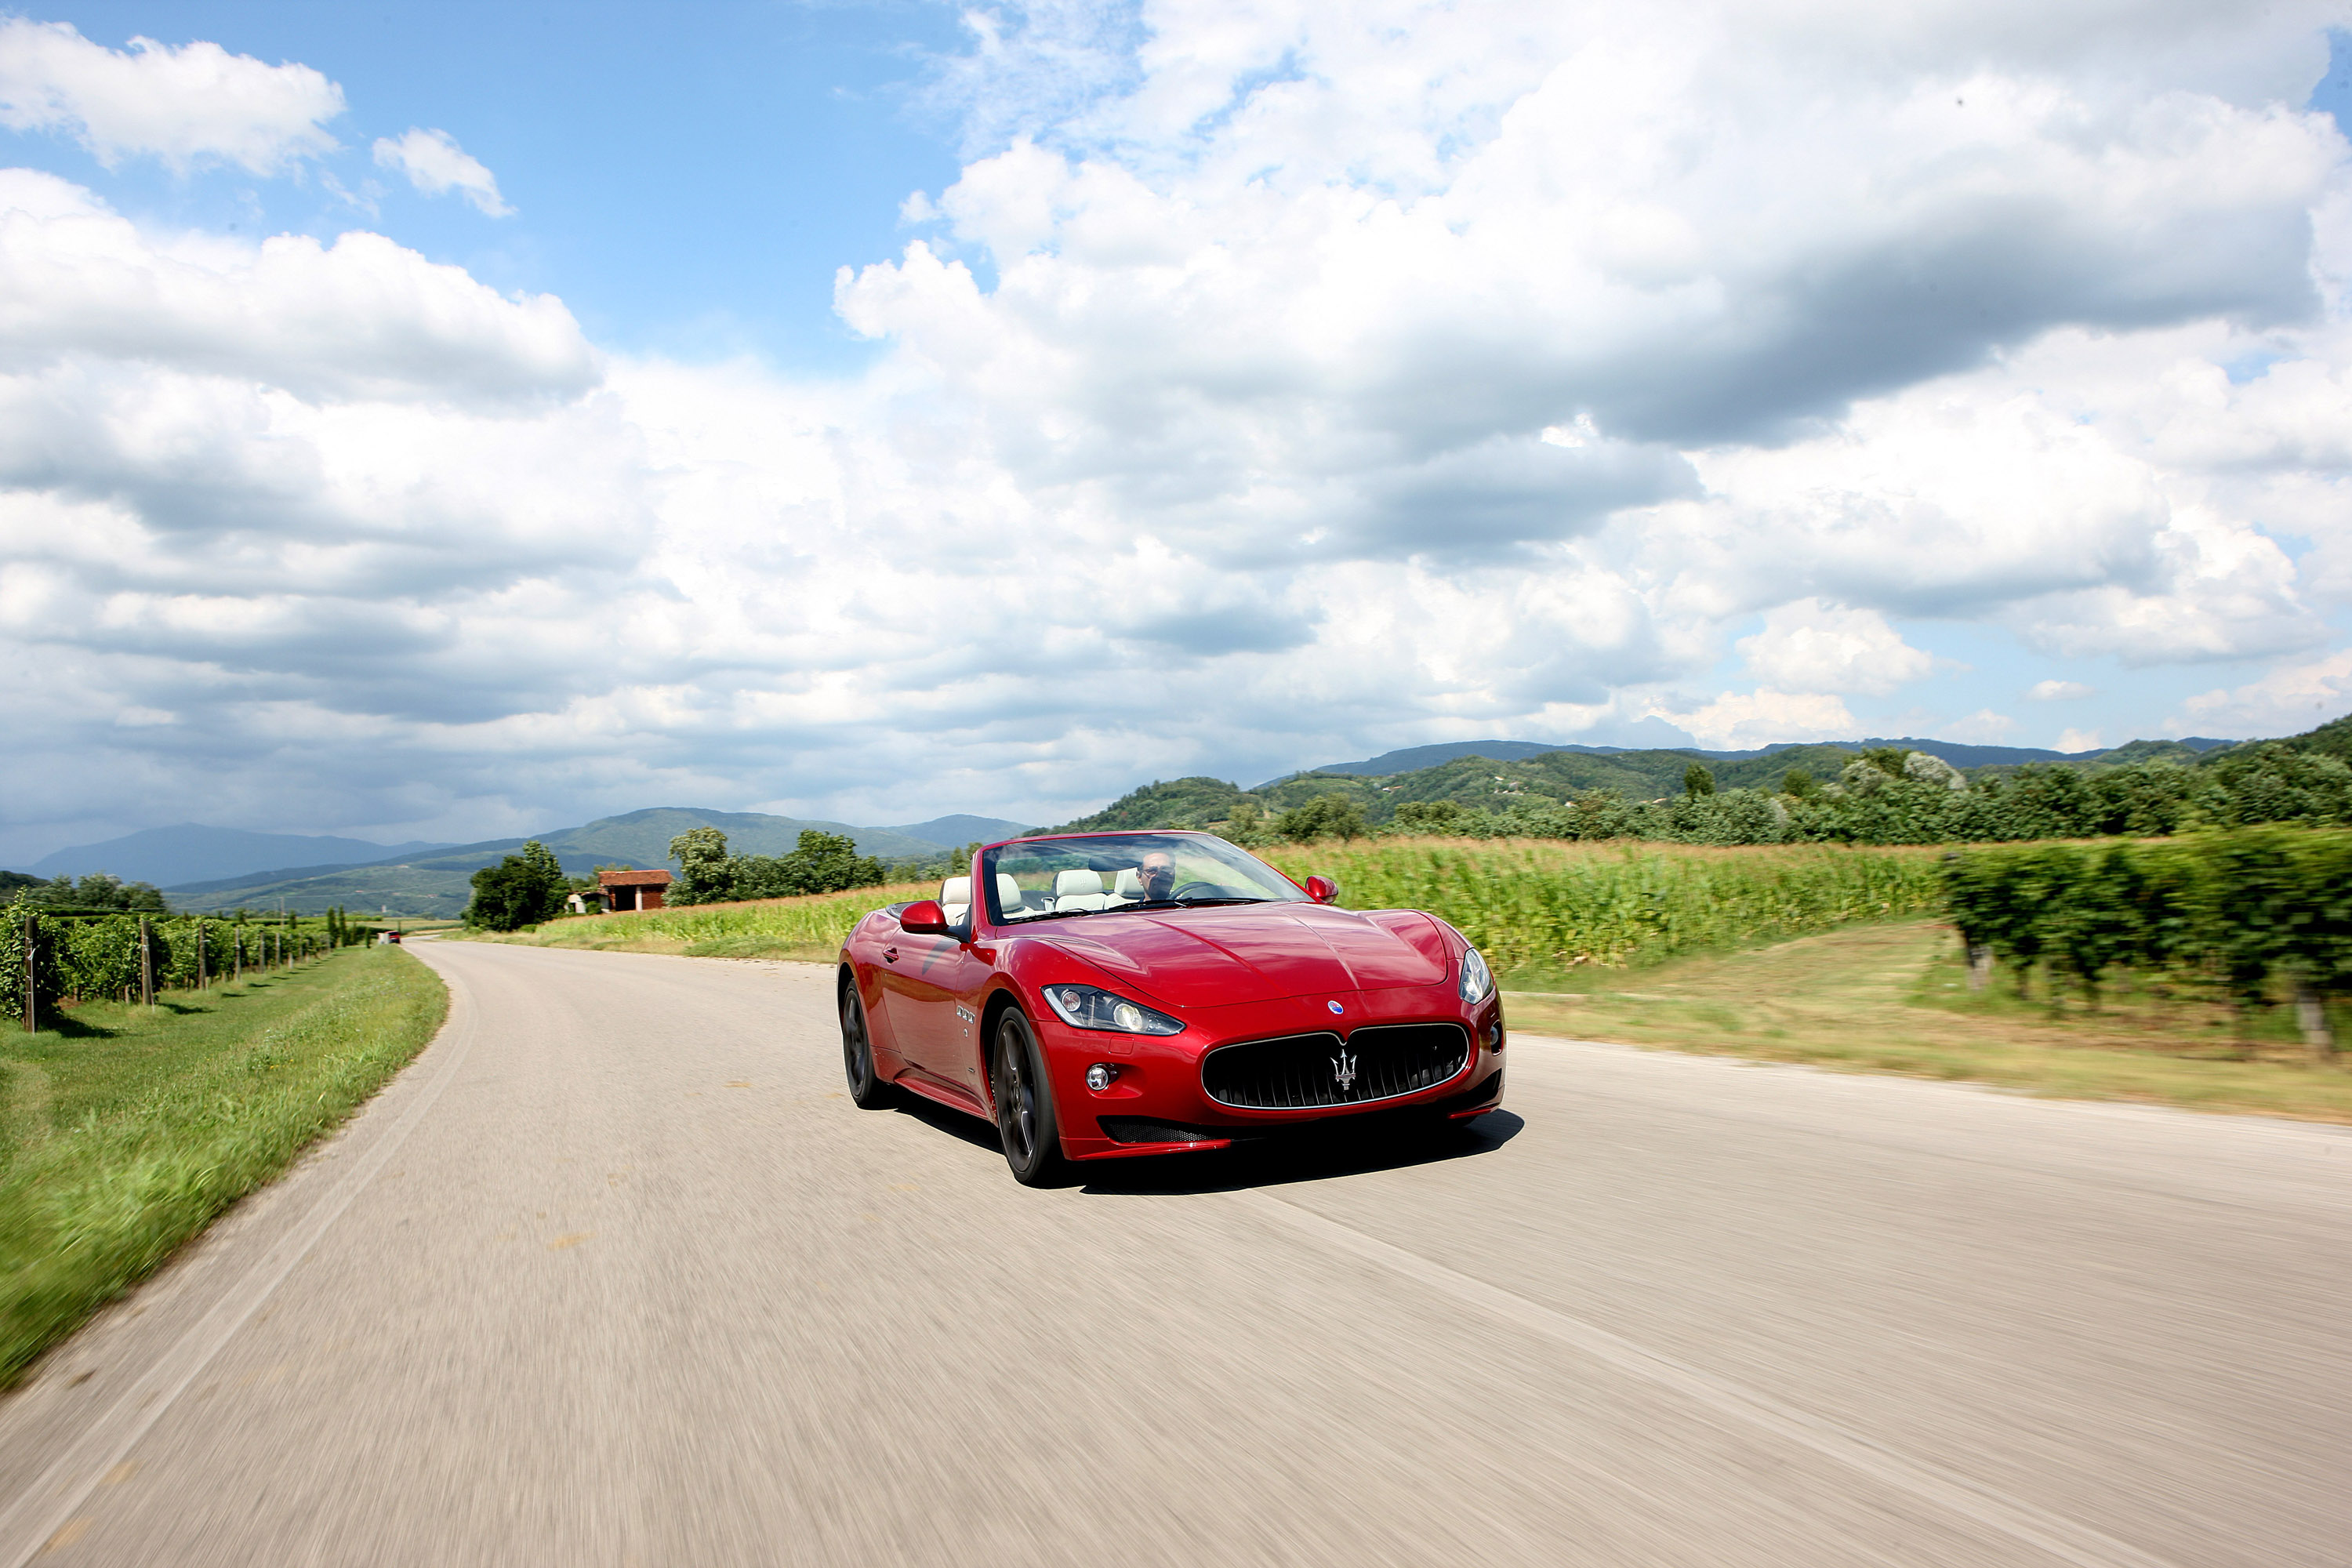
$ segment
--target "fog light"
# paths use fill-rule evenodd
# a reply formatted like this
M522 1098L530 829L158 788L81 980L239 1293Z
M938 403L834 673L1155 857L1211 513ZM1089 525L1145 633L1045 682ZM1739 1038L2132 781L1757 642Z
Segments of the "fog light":
M1490 1049L1497 1049L1501 1048L1502 1028L1499 1019L1489 1022L1485 1032L1486 1043Z
M1086 1076L1087 1086L1092 1091L1099 1093L1107 1089L1115 1077L1118 1069L1109 1064L1097 1063L1088 1068Z

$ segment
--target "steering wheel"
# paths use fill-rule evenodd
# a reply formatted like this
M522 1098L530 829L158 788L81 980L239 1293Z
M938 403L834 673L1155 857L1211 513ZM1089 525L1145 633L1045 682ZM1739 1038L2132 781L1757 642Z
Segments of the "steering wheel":
M1172 889L1169 896L1171 900L1182 900L1190 894L1213 898L1227 896L1224 889L1216 884L1200 880L1195 880L1181 884Z

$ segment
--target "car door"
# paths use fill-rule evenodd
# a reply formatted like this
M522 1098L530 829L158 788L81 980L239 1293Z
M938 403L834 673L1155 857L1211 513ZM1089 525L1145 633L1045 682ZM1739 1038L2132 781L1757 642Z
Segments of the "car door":
M901 932L885 945L881 968L888 1025L898 1051L911 1071L976 1105L985 1102L981 1079L978 1004L991 969L965 937Z

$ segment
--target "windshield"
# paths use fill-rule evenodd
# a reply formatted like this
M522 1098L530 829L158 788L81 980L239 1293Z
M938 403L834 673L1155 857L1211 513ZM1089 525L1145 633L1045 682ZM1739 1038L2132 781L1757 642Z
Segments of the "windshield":
M991 893L993 917L999 923L1200 905L1305 900L1306 895L1279 873L1233 845L1207 834L1140 832L1005 844L982 856L982 885Z

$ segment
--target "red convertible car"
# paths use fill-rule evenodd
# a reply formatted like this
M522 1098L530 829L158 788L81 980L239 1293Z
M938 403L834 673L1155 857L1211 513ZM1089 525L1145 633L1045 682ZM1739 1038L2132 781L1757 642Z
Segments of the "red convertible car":
M970 877L949 878L938 898L876 910L853 928L841 949L838 997L846 1072L854 1100L876 1108L901 1089L995 1123L1014 1177L1034 1185L1055 1179L1064 1163L1214 1149L1363 1116L1369 1127L1459 1121L1497 1109L1502 1088L1503 1017L1493 975L1478 952L1449 924L1419 910L1341 910L1335 884L1315 876L1302 887L1236 847L1202 832L1150 831L1030 837L982 847Z

